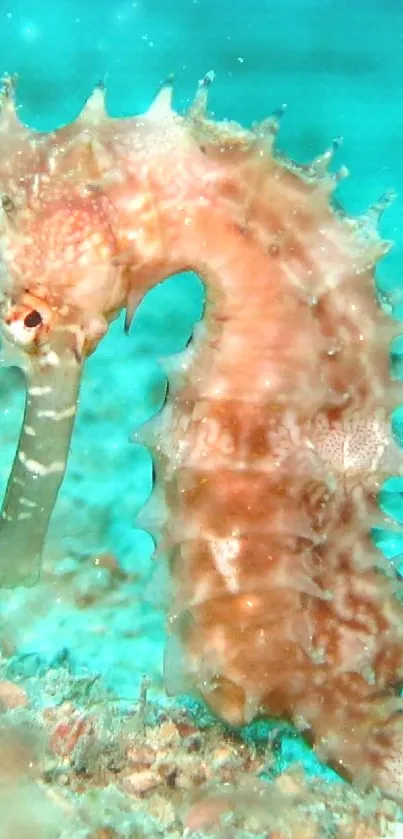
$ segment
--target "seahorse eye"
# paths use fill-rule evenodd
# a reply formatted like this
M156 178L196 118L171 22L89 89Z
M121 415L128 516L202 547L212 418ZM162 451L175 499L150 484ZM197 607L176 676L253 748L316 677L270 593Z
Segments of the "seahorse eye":
M32 310L24 317L24 325L28 328L33 328L39 326L43 320L42 316L38 310Z

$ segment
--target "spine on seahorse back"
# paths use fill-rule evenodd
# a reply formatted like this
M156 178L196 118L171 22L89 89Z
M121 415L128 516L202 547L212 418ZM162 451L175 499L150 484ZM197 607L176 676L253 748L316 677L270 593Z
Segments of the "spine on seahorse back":
M177 670L178 643L182 649L184 685L192 684L218 713L233 725L243 724L262 712L287 717L311 736L321 756L351 776L375 780L392 794L400 795L396 771L403 745L397 691L403 676L403 612L396 600L392 572L370 540L371 527L388 524L377 508L377 494L385 478L400 471L401 453L391 437L390 416L402 393L389 379L390 343L400 331L377 303L373 268L385 248L374 229L379 205L361 223L343 219L328 205L329 180L306 177L271 160L260 161L257 145L247 152L220 147L219 153L226 158L226 183L213 206L192 220L195 250L190 264L205 280L207 299L204 327L182 363L181 381L170 380L172 396L163 415L142 438L149 443L158 428L153 448L157 488L164 487L166 509L161 549L168 555L174 594L166 659L167 678ZM226 190L232 204L230 213L223 210ZM384 741L392 757L384 762Z
M361 220L349 220L331 207L330 194L338 178L327 174L331 151L305 169L275 155L271 148L276 125L272 120L249 133L229 123L213 125L202 115L206 86L202 86L190 115L184 119L172 112L166 87L145 116L113 121L104 112L102 91L98 88L76 122L46 136L22 128L7 99L0 131L0 182L3 193L1 227L1 332L32 359L53 346L57 329L63 329L63 359L78 363L93 350L119 309L127 307L126 328L142 294L166 276L191 268L205 281L207 301L204 322L181 367L181 379L171 379L168 402L152 445L157 483L165 498L165 522L160 550L168 552L174 592L169 628L183 648L183 670L189 681L226 720L237 725L261 713L286 716L309 735L323 756L353 777L367 776L394 797L403 797L403 731L398 693L403 675L403 611L395 596L396 576L370 541L370 528L384 522L375 500L383 479L400 470L401 454L391 438L390 414L401 398L401 388L389 382L389 346L398 329L377 304L373 275L376 263L386 248L376 232L377 206ZM65 366L63 361L46 411L58 419ZM64 464L73 418L53 425ZM58 481L51 484L41 520L42 532L57 495ZM16 516L7 527L9 545L18 545ZM44 429L37 423L37 449L42 449ZM167 673L177 667L167 658Z

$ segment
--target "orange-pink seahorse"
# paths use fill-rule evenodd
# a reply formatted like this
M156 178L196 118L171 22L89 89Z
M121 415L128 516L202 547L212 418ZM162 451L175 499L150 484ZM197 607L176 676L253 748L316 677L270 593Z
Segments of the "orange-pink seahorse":
M236 726L262 713L288 718L311 739L322 756L350 777L379 785L388 795L403 798L403 725L399 689L403 675L403 610L396 597L396 576L371 542L370 530L381 518L375 497L384 479L401 467L401 455L390 434L389 414L401 398L401 387L389 379L389 346L399 329L376 302L374 266L388 247L377 234L375 210L354 221L333 207L331 196L339 178L327 172L332 150L304 168L274 152L275 117L248 131L231 122L213 123L204 115L209 77L205 77L189 113L182 118L171 108L171 84L165 85L148 111L137 118L110 119L104 109L104 91L98 86L75 122L49 134L35 133L18 122L10 81L3 90L0 129L1 238L1 328L7 355L25 370L28 396L22 432L1 515L0 574L2 585L31 584L38 576L42 544L66 463L83 360L94 350L119 310L127 309L127 329L138 302L150 287L176 272L193 269L206 284L205 320L184 360L152 444L157 484L164 489L166 518L163 535L175 589L168 630L183 649L185 676L219 715Z

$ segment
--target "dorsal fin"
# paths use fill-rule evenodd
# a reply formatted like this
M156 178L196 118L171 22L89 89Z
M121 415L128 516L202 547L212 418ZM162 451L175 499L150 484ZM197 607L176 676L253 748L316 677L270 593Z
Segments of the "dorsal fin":
M207 111L208 91L215 77L215 72L212 70L205 74L205 75L199 82L197 91L193 101L189 109L189 117L195 119L199 119L204 117Z
M376 228L385 211L389 208L396 198L396 193L391 189L383 194L366 212L364 216L366 223L373 224Z
M314 159L309 165L313 175L319 179L325 177L333 160L335 155L342 143L342 138L338 137L333 140L330 147L326 149L323 153Z
M78 120L87 124L96 125L105 119L107 115L105 104L105 86L103 82L99 82L96 86L86 102L78 117Z
M7 231L10 235L15 228L16 224L17 210L13 198L6 193L0 191L0 229L3 233Z
M271 151L280 127L280 123L287 109L287 104L283 104L277 108L271 116L258 123L257 123L252 126L253 132L258 140L263 142L267 150Z
M166 118L172 115L173 112L172 107L172 100L174 77L172 73L167 78L162 85L149 108L144 114L148 118L157 120Z
M17 76L5 75L2 80L2 86L0 92L0 130L4 131L7 127L8 132L13 127L24 128L18 118L15 100L15 92L17 80Z

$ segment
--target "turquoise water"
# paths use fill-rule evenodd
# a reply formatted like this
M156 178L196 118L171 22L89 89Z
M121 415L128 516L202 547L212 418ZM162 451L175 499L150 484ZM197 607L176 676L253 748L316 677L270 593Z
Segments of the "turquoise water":
M352 175L340 188L340 198L350 212L361 213L391 187L399 194L382 221L382 234L397 244L380 269L380 282L385 289L400 288L403 282L403 4L397 0L295 0L291 2L203 0L124 2L3 0L0 9L0 71L19 74L18 97L21 118L34 127L47 130L75 117L97 80L106 81L110 114L116 116L137 113L146 109L164 78L173 71L176 75L175 104L180 111L188 107L200 78L212 68L217 76L211 91L211 111L219 118L229 117L247 125L268 115L284 102L288 104L278 144L294 158L305 161L322 152L336 135L345 137L337 162L346 164ZM163 636L161 581L150 585L151 539L135 525L135 516L150 492L150 463L146 452L128 442L135 428L162 405L165 383L157 358L182 350L201 311L203 293L197 278L185 274L153 292L139 309L129 339L123 335L122 320L113 325L110 334L87 365L67 476L56 508L47 545L43 585L31 593L15 592L0 595L2 646L15 648L14 673L26 675L42 671L54 662L67 661L72 672L98 673L121 697L136 697L143 672L150 676L155 694L160 694ZM0 371L0 491L4 490L21 417L22 389L17 373ZM98 565L95 558L112 553L125 577ZM392 552L397 553L401 545L393 543Z

